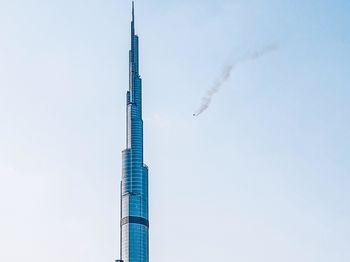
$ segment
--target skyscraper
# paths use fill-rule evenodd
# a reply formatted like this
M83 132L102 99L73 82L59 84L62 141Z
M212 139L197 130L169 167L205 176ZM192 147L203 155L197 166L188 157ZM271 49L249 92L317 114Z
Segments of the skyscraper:
M126 149L122 151L122 167L121 196L120 245L120 256L123 262L149 262L149 231L148 208L148 168L143 162L143 131L142 108L142 82L139 73L139 44L138 37L135 33L134 1L132 7L131 38L131 49L129 52L129 88L126 94Z

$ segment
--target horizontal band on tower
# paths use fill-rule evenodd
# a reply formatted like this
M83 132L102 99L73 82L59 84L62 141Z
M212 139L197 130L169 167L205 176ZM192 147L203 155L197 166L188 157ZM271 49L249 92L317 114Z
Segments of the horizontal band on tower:
M121 219L121 226L126 225L124 224L129 224L129 223L145 225L145 226L149 227L149 221L146 219L141 217L131 216L127 216L129 217L125 217Z

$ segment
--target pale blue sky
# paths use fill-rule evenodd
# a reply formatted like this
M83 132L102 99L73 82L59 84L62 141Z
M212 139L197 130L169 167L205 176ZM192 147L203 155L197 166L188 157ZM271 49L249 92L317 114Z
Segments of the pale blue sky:
M150 167L151 262L199 261L276 262L350 262L350 125L349 121L350 107L350 1L294 0L145 1L137 0L136 5L136 25L140 40L140 59L144 93L145 161ZM121 151L125 146L125 95L128 85L128 65L130 1L122 0L0 0L0 261L57 262L110 262L119 257L119 182L121 174ZM247 53L273 43L278 45L278 51L237 67L229 80L215 96L209 109L197 118L191 117L207 89L219 75L224 65Z

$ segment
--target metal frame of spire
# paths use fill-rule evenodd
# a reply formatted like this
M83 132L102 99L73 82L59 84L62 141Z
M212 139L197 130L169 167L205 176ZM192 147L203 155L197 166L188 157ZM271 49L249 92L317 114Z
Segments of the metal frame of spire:
M134 1L132 1L132 20L134 23Z
M131 29L131 47L132 51L134 47L133 41L133 37L134 38L136 34L135 31L135 18L134 5L134 1L132 1L132 14Z

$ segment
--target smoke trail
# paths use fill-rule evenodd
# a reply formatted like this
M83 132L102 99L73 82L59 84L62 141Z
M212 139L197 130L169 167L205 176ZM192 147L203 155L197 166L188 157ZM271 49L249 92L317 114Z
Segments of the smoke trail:
M238 59L234 62L225 66L219 78L213 85L210 89L208 89L203 97L200 105L198 109L193 114L193 116L197 116L204 112L209 106L214 95L218 92L219 92L223 84L228 81L234 68L242 63L250 61L253 61L261 57L266 54L277 50L277 46L275 45L270 45L260 50L257 50L249 54L245 55Z

